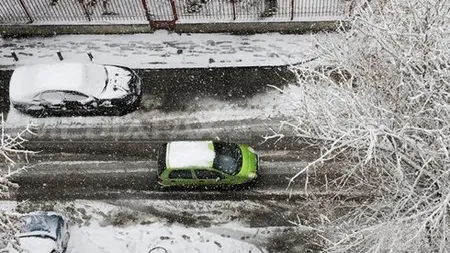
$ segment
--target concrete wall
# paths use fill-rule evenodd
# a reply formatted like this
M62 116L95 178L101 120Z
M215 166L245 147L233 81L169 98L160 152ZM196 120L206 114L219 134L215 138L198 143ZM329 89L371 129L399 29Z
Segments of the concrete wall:
M177 24L172 30L176 32L185 33L208 33L223 32L239 34L264 33L269 32L294 33L301 33L314 32L326 30L334 30L340 22L328 21L324 22L259 22L237 23L225 23ZM100 25L96 24L70 25L24 25L0 25L0 34L5 37L43 36L49 36L63 34L121 34L144 33L149 33L153 32L152 27L148 24L113 25L105 24Z

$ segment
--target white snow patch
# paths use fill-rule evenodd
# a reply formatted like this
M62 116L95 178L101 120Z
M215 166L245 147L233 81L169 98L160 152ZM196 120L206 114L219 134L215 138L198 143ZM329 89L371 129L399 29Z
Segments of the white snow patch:
M140 225L131 226L123 228L115 227L102 227L95 225L79 228L73 228L70 230L71 234L71 241L69 242L68 253L102 253L106 252L111 253L125 253L148 252L154 248L161 247L167 250L167 252L184 252L188 253L193 252L225 252L229 253L234 252L267 252L254 245L230 238L223 237L218 234L195 228L187 228L183 226L174 224L169 226L159 223L155 223L144 226ZM165 252L156 250L152 252Z
M0 52L9 54L13 50L18 54L19 62L9 57L0 57L0 65L9 68L24 65L40 63L61 62L56 54L59 50L66 61L75 62L90 62L87 52L91 52L96 63L123 65L133 68L193 68L255 66L273 66L289 64L306 61L317 56L315 46L323 41L339 37L340 35L317 34L311 35L282 35L275 33L247 35L213 34L178 34L165 31L157 31L151 34L109 35L64 35L45 38L46 37L15 39L5 39L5 43Z
M97 253L128 253L147 252L156 247L162 247L170 253L185 252L228 252L268 252L259 245L264 245L265 239L278 228L245 228L242 224L235 222L220 226L214 225L208 228L194 228L175 223L171 224L166 224L159 220L146 225L102 226L104 215L111 211L123 210L130 206L155 206L169 212L180 213L180 209L190 207L189 213L195 213L202 216L206 210L210 211L217 203L220 211L233 210L237 211L242 204L248 205L253 203L226 201L217 201L201 202L197 205L191 201L169 201L149 200L127 201L129 200L118 201L118 205L114 205L97 201L78 200L74 203L76 207L85 209L87 214L92 216L88 226L80 227L73 226L70 230L71 236L67 253L80 253L84 252ZM165 252L156 250L152 252Z
M13 212L17 205L17 202L13 201L0 201L0 211L3 212Z
M179 168L196 167L211 168L215 155L212 141L182 141L178 142L172 142L167 145L167 154L166 163L167 167L172 168Z

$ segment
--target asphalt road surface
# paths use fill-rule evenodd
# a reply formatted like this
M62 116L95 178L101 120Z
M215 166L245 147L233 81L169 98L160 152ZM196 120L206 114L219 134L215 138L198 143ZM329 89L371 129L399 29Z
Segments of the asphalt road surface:
M265 151L260 153L260 171L259 176L255 183L244 187L200 188L176 188L164 189L157 184L157 162L153 160L142 160L138 161L116 160L80 161L71 160L75 154L66 156L66 161L37 162L29 164L26 170L13 176L12 181L21 185L16 196L19 200L64 200L80 198L86 199L128 198L181 199L199 199L203 200L210 199L222 200L269 199L277 200L284 199L303 199L308 197L304 188L306 181L305 175L300 177L286 190L290 178L296 174L300 169L305 167L309 161L307 157L301 157L310 151ZM316 196L333 195L337 198L353 199L370 195L370 193L353 191L347 192L341 192L323 188L327 181L333 181L340 174L327 172L328 168L324 167L322 171L308 176L308 193ZM338 168L346 164L334 163L332 168Z
M272 150L301 149L307 146L297 140L295 136L287 136L280 140L276 139L265 140L262 136L265 134L259 132L252 132L230 128L225 131L212 130L209 132L180 132L176 130L167 132L163 134L157 133L155 138L150 137L139 139L134 138L126 139L114 139L106 138L102 139L101 133L96 137L82 136L78 137L68 134L63 139L59 139L49 136L35 137L30 139L22 145L24 149L39 152L39 155L46 153L74 153L78 154L81 160L85 155L91 156L96 155L106 155L119 158L126 157L143 158L147 159L153 156L158 148L164 143L171 141L202 140L215 140L226 141L250 145L258 150ZM263 131L268 129L260 129Z
M282 139L265 139L261 136L271 135L270 128L275 129L280 125L276 119L272 122L251 120L247 121L227 121L208 124L174 124L160 123L132 126L119 125L94 128L87 126L68 128L44 128L36 129L36 135L25 136L30 140L23 145L28 150L40 151L35 155L30 155L26 172L14 175L13 180L21 186L17 194L18 200L31 199L115 198L128 198L231 199L267 199L306 198L303 189L305 178L299 178L292 190L296 190L297 194L285 190L289 179L301 168L318 156L318 151L310 148L299 142L296 137L287 135ZM242 189L201 191L177 189L171 192L164 191L156 184L156 151L161 144L169 140L211 139L249 144L261 153L261 174L256 183L249 189ZM169 113L175 111L183 111L186 104L193 99L208 97L223 100L245 100L267 89L267 83L281 88L295 79L292 73L285 67L249 67L241 68L137 70L143 81L144 97L161 101L160 108ZM0 71L0 110L5 113L9 111L8 86L12 71ZM320 187L325 183L323 174L310 178L310 185ZM344 199L360 195L343 193ZM319 195L327 193L315 192Z
M45 198L54 197L58 198L72 194L81 190L83 194L83 198L90 198L92 193L93 194L107 190L136 191L162 191L162 189L157 183L157 165L156 161L112 161L101 161L79 162L78 161L42 163L30 166L26 171L13 177L13 181L22 186L21 191L21 198ZM255 184L251 186L251 190L262 190L275 189L282 191L287 186L288 178L294 175L297 167L306 164L304 163L283 162L279 161L273 162L265 161L261 161L261 171L260 176ZM180 191L187 190L183 188L176 188L170 190ZM23 193L28 189L32 189L32 191L28 191L28 196ZM83 189L91 189L87 192Z

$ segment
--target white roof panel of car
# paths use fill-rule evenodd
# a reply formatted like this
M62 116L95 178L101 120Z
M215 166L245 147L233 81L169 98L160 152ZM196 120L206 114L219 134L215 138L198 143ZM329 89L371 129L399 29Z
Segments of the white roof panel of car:
M17 102L26 102L31 100L38 94L44 91L51 90L67 90L80 92L88 95L97 96L101 93L106 79L106 74L102 65L95 64L73 63L51 63L49 64L42 64L23 66L17 68L12 75L10 83L10 100Z
M215 153L212 141L182 141L178 142L171 142L167 144L166 165L169 168L176 168L199 167L204 167L211 168L215 157Z

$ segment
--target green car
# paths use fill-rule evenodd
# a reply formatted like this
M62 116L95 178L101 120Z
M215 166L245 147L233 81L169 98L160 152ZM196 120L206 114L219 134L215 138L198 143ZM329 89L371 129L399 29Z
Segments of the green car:
M254 150L247 145L223 142L203 141L178 141L164 144L160 151L158 159L158 183L163 186L226 186L239 185L251 182L257 178L258 170L258 157Z

